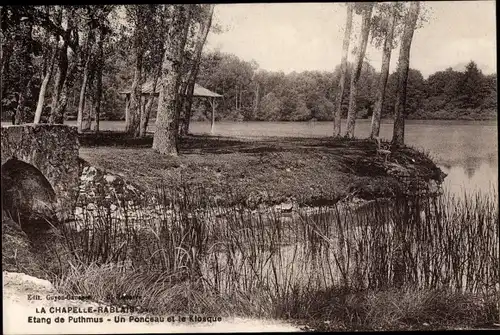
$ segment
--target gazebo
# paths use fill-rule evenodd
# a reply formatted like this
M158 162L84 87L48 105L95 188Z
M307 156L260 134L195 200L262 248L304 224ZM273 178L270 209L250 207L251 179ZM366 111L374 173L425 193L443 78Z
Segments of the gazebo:
M195 83L193 94L193 97L200 98L206 98L209 102L212 109L211 122L211 133L214 133L215 112L217 105L217 99L224 97L200 85ZM141 95L144 97L152 97L150 98L158 97L161 89L161 85L159 82L156 87L153 93L153 81L146 81L142 86L142 90ZM126 110L126 115L130 99L131 89L120 92L119 93L125 95L126 102L125 106Z

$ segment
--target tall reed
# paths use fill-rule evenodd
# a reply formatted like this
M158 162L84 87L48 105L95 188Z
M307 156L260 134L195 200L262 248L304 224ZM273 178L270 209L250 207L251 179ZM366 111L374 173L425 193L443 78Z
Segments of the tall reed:
M162 273L154 282L159 286L162 276L170 282L174 276L177 282L189 281L199 289L222 298L229 304L235 304L234 300L244 301L247 314L259 315L293 314L293 310L306 295L333 287L359 292L367 290L375 291L401 287L419 289L446 289L451 291L494 295L500 284L498 197L497 192L468 194L459 197L449 194L426 198L410 196L393 199L379 199L360 206L340 202L330 207L301 208L291 213L284 213L277 207L249 209L238 195L228 193L225 197L233 197L232 206L224 206L207 189L184 186L175 190L159 186L154 198L154 205L130 205L116 197L118 206L113 212L108 205L97 204L91 211L85 208L75 224L79 231L67 225L63 227L67 247L83 266L112 264L141 273Z

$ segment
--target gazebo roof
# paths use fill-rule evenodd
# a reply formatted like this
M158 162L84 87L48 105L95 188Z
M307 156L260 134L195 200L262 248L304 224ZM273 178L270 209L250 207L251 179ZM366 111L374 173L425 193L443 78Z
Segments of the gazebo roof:
M218 98L222 98L222 95L215 93L204 87L195 83L193 95L195 97L205 97ZM151 81L146 81L142 86L142 94L144 95L148 95L152 94L157 95L159 94L161 88L161 84L159 83L157 84L155 92L153 94L153 82ZM131 89L130 89L120 92L120 94L127 94L127 95L131 93Z

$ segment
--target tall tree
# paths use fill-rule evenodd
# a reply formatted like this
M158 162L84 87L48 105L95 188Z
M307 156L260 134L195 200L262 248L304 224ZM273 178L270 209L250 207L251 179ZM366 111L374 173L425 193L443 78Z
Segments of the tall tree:
M47 88L49 83L52 76L56 54L56 50L51 50L51 55L49 61L45 65L44 78L41 85L39 93L37 105L35 113L34 122L35 124L40 123L41 118L43 110Z
M209 5L204 5L199 29L196 37L196 41L194 53L190 68L188 73L184 96L183 103L181 104L180 131L180 135L186 135L188 134L191 115L191 111L193 103L193 96L196 79L198 75L203 47L205 45L207 37L211 27L214 9L215 5L211 4Z
M345 88L346 77L347 69L347 60L352 28L352 23L354 3L347 3L347 12L345 29L343 43L341 63L341 68L340 79L338 85L338 89L335 104L333 119L333 136L340 136L341 132L341 120L342 100Z
M178 119L176 111L176 104L180 81L182 56L184 48L183 42L183 36L185 35L186 23L188 16L188 5L174 5L174 11L166 40L165 52L162 63L161 82L161 87L158 104L158 109L156 121L156 129L153 140L153 149L160 153L174 156L178 155Z
M26 121L25 108L27 97L30 91L30 87L33 77L33 68L31 56L32 45L33 45L32 41L33 21L28 17L22 17L20 27L20 41L16 43L20 51L20 56L25 66L21 79L21 86L23 89L19 92L17 106L15 116L15 123L20 124Z
M180 57L179 72L178 76L179 80L178 94L176 96L175 106L175 110L177 122L177 126L179 126L180 122L181 111L187 86L187 75L191 66L190 62L191 56L190 57L188 38L189 34L193 35L197 13L197 5L190 5L186 7L187 12L185 21L183 27L181 28L182 32L180 44L182 45L182 51Z
M67 95L69 90L73 87L73 84L77 70L79 53L79 36L77 24L75 20L79 17L78 13L79 9L75 6L64 6L62 9L62 20L60 26L53 26L52 22L46 23L50 28L54 29L62 40L62 44L58 49L58 67L53 90L51 111L49 123L63 124L64 120L64 115L68 99ZM69 47L72 51L71 60L68 56Z
M139 134L140 114L142 90L143 78L143 64L144 54L146 50L147 40L146 29L149 24L152 17L153 9L155 5L145 5L140 4L136 5L126 6L128 15L134 25L133 49L135 54L134 71L134 75L130 95L129 105L127 109L125 130L128 134L136 136Z
M410 52L414 31L415 30L420 9L420 2L415 1L410 3L410 6L408 12L405 17L404 29L401 42L397 71L398 75L396 102L394 110L394 125L392 143L397 146L404 145L405 119L405 115L406 95L407 83L410 59Z
M68 44L67 40L60 41L58 36L58 46L56 50L57 56L57 69L53 87L52 91L51 112L49 120L49 123L63 123L63 117L58 110L59 95L60 95L64 82L66 78L68 67L68 58L67 54L68 50Z
M85 40L85 50L86 56L81 58L86 60L84 62L83 76L80 91L77 118L77 128L80 133L86 128L82 126L83 122L84 112L86 97L87 88L89 83L89 76L91 76L92 69L91 69L95 51L95 45L94 38L95 40L95 35L93 23L92 18L89 18L89 20ZM90 9L88 14L92 15L91 14ZM90 84L93 82L90 80Z
M10 60L13 53L16 40L16 36L19 32L20 18L20 14L13 8L9 6L1 6L0 11L1 15L0 19L1 31L1 55L0 78L2 78L1 97L3 100L7 89L5 83L9 70Z
M112 5L93 5L87 7L86 19L85 23L88 35L87 39L88 45L86 52L86 59L83 72L82 80L82 84L80 88L80 96L78 114L77 120L81 120L79 125L78 121L79 130L90 130L92 123L92 119L96 119L96 130L98 130L98 120L102 95L102 74L104 63L103 50L104 44L110 31L109 22L108 17L115 7Z
M148 48L149 53L145 60L145 64L151 78L152 84L152 92L156 92L160 77L165 47L163 43L158 43L158 41L162 41L168 32L168 26L170 22L170 7L163 5L154 7L153 24L148 26L149 45ZM150 116L153 109L153 105L155 100L155 94L152 94L147 97L144 108L142 110L140 117L139 137L144 137L146 134Z
M385 99L385 95L389 73L390 62L393 45L393 40L395 28L397 23L398 15L402 3L391 3L389 4L379 4L380 21L376 28L378 29L384 37L381 73L379 79L378 87L376 95L376 100L372 116L371 129L370 138L379 137L381 115Z
M349 103L346 130L346 137L354 137L354 132L357 109L357 100L359 81L363 64L370 30L371 19L374 3L357 3L357 13L361 14L362 18L361 32L357 49L356 60L354 67L354 70L351 76Z
M2 114L8 111L11 113L13 124L25 122L26 117L25 113L29 112L28 104L32 97L33 79L35 79L36 67L33 56L37 56L42 48L34 38L37 29L34 22L35 18L30 6L1 6L1 17L0 21L1 29L0 33L1 43L1 92Z
M93 106L94 110L93 111L95 122L95 127L93 130L97 132L99 131L100 113L101 109L102 93L102 82L104 62L103 51L103 46L107 33L106 27L101 27L100 32L98 39L97 46L97 53L95 63L95 72L96 80L94 97L93 98L94 102Z
M483 87L485 83L485 78L481 71L477 66L475 62L471 61L466 65L465 70L460 81L459 81L457 89L460 96L459 100L462 108L477 108L481 103L486 95Z
M43 80L40 87L36 109L34 119L35 124L40 122L45 102L45 98L48 86L52 76L57 53L56 46L51 39L53 37L58 37L46 29L43 42L47 47L44 58ZM60 6L55 6L53 12L55 13L56 19L60 20L60 16L61 10ZM46 12L49 16L52 6L46 6Z

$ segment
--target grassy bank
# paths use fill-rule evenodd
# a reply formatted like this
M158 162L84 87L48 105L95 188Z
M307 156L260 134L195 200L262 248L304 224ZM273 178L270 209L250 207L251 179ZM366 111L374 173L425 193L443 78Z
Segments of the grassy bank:
M138 139L124 138L120 133L102 133L97 137L90 135L81 137L80 156L91 165L120 175L146 190L153 191L159 183L172 188L178 188L184 185L202 187L212 190L213 194L227 195L229 189L240 197L248 206L277 204L289 200L308 205L331 204L349 195L370 198L395 195L407 191L408 185L397 174L402 171L415 180L426 182L443 178L441 172L426 154L410 148L394 149L387 159L378 153L375 141L320 138L273 138L249 139L203 136L191 136L181 139L179 157L165 157L151 150L152 138Z

